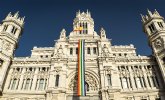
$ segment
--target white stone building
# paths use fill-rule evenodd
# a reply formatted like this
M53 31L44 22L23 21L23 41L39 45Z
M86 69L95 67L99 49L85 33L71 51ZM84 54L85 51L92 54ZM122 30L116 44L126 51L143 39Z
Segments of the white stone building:
M102 27L99 33L95 32L94 27L94 21L91 16L90 12L77 12L76 17L73 22L73 30L67 37L65 29L62 29L58 40L55 42L54 47L34 47L32 51L31 56L27 57L14 57L14 52L17 47L19 38L20 38L23 29L24 23L24 18L19 17L19 14L17 13L13 15L9 13L0 26L0 94L0 100L165 100L165 39L165 27L164 18L156 11L152 12L148 11L147 15L143 16L142 14L142 20L143 30L147 35L149 44L153 51L153 55L149 56L140 56L135 52L136 48L132 45L120 45L122 46L111 45L111 40L107 38L105 30ZM86 92L86 96L82 97L76 97L77 89L77 64L78 42L79 39L85 39L85 72ZM81 31L75 31L78 27L83 27Z

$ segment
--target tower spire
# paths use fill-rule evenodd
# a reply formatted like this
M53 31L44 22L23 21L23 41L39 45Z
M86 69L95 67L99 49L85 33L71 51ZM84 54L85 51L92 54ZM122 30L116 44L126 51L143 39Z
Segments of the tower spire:
M147 10L149 17L152 17L152 13L147 7Z

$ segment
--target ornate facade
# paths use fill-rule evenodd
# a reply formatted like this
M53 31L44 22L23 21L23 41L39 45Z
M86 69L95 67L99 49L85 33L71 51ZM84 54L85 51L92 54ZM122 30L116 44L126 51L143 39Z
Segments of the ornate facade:
M24 18L19 17L19 14L17 13L13 15L9 13L0 26L0 94L0 100L165 100L165 64L165 27L164 18L156 11L152 12L148 11L147 15L142 15L142 23L144 32L147 34L149 45L153 51L153 55L149 56L141 56L136 53L136 48L132 45L123 45L117 46L111 44L111 40L106 37L106 32L103 28L97 33L94 29L94 21L91 16L90 12L77 12L76 17L73 22L73 30L67 37L65 29L62 29L59 39L55 43L53 47L34 47L32 51L31 56L27 57L14 57L14 52L17 47L19 38L20 38L23 29L24 23ZM77 90L77 68L78 40L83 38L85 41L85 78L86 96L82 97L76 96ZM76 30L81 28L81 30Z

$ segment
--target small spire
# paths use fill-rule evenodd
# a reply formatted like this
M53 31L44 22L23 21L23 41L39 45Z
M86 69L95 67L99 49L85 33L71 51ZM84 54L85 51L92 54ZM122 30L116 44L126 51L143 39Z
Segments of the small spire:
M80 9L76 14L76 16L79 16L80 14Z
M87 15L89 12L87 8L87 10Z
M21 19L24 23L25 16Z
M157 10L156 11L156 8L154 13L160 16Z
M106 33L103 27L101 27L100 33L101 39L106 39Z
M8 12L10 13L6 16L11 17L11 12Z
M15 18L18 18L19 15L19 11L17 11L14 15Z
M147 8L148 15L151 17L152 17L152 12Z
M65 39L66 37L66 29L65 31L64 27L60 33L62 33L60 35L60 39Z
M140 13L142 20L142 22L145 22L145 19L143 15L141 14Z

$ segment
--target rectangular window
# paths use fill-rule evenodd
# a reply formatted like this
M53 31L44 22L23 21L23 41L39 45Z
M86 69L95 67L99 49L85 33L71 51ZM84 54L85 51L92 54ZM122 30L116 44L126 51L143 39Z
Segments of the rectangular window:
M151 80L152 80L153 87L156 87L156 83L154 78L155 77L151 76Z
M153 32L155 29L152 23L150 26L148 26L151 32Z
M93 54L96 54L96 47L94 47L93 50Z
M153 24L151 24L151 27L154 32L155 28Z
M87 54L91 54L90 47L88 47L87 50Z
M78 54L78 48L76 48L76 54Z
M160 28L163 28L163 26L162 22L157 22Z
M30 84L30 79L27 79L25 85L24 89L27 90L28 90L28 88Z
M17 29L16 27L13 33L15 34L17 30Z
M73 55L73 48L70 48L70 55Z
M23 79L23 81L21 89L23 89L24 83L25 83L25 79Z
M142 86L140 77L136 77L136 80L137 88L142 88Z
M14 33L15 29L15 27L13 25L11 32L12 33Z
M18 79L18 83L17 84L16 89L18 89L20 79Z
M124 89L128 88L127 79L125 76L124 78L122 78L123 87Z
M0 68L2 66L3 62L4 61L0 59Z
M91 50L89 46L87 49L87 54L91 54Z
M15 88L17 79L14 79L11 87L11 90L14 90Z
M56 75L56 77L55 86L58 87L59 83L59 75Z
M8 25L4 25L4 27L3 31L6 31L8 27Z
M45 85L44 89L46 89L47 83L47 78L45 81Z
M112 86L111 75L109 74L107 74L107 79L109 87L110 86Z
M38 90L43 90L44 83L44 79L40 79Z

